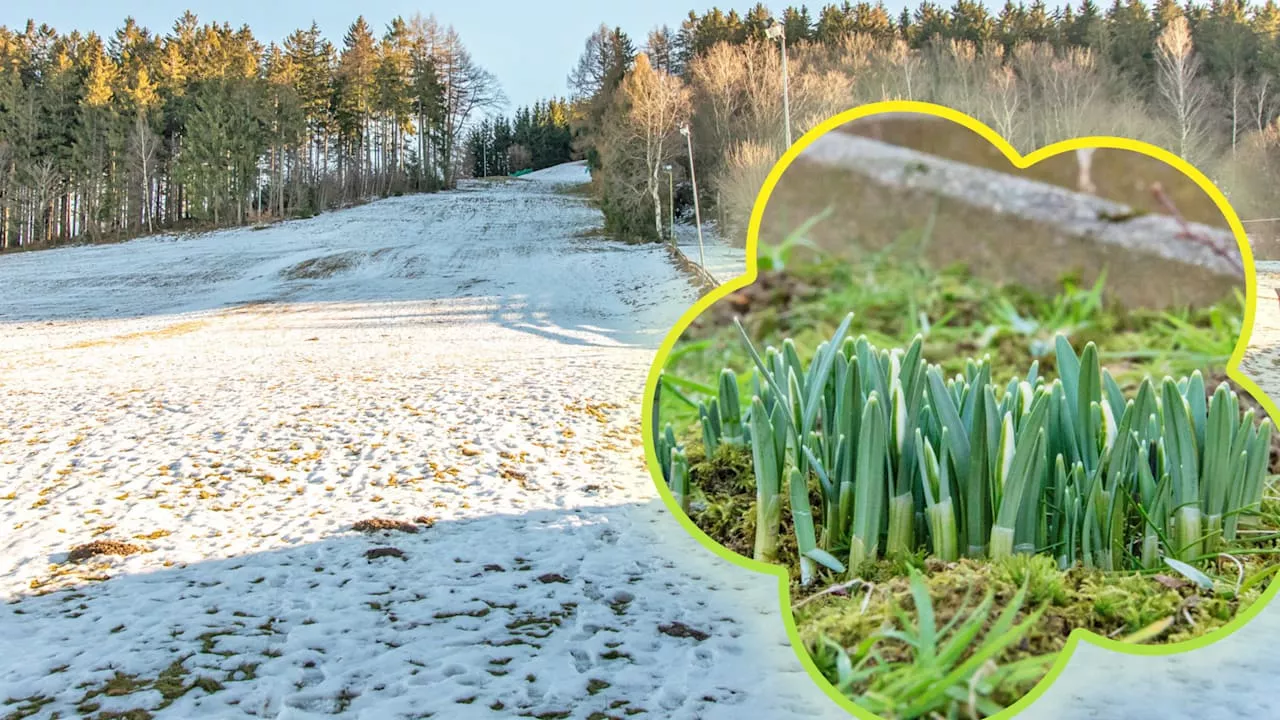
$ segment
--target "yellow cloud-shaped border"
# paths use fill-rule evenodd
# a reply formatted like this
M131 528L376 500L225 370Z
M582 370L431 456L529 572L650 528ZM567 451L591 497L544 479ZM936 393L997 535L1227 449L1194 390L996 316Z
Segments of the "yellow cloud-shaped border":
M733 553L703 532L682 512L663 480L652 433L654 393L662 370L673 347L693 320L722 298L753 283L757 277L757 243L764 210L774 189L789 166L819 137L848 122L879 113L921 113L952 121L982 136L1000 150L1014 167L1022 170L1055 155L1090 147L1128 150L1161 160L1190 177L1214 202L1227 220L1240 250L1245 277L1245 311L1241 335L1227 365L1227 375L1255 398L1275 422L1280 413L1269 397L1238 369L1253 330L1257 302L1255 262L1242 225L1223 193L1200 171L1173 153L1141 141L1107 136L1084 137L1055 143L1024 156L986 124L951 108L929 103L910 101L888 101L863 105L831 117L802 136L773 167L757 196L751 215L746 244L746 273L724 283L702 298L683 314L661 344L647 379L642 410L642 432L647 464L663 501L680 525L710 551L742 568L777 577L782 619L792 646L808 674L830 698L853 715L866 720L884 720L846 698L826 681L803 646L791 609L788 569L761 562ZM1230 635L1253 619L1280 590L1280 582L1272 582L1263 595L1226 625L1206 635L1185 642L1160 645L1133 645L1111 640L1082 628L1074 629L1046 676L1017 702L991 718L1003 720L1027 709L1058 678L1081 640L1112 651L1139 656L1171 655L1206 647Z

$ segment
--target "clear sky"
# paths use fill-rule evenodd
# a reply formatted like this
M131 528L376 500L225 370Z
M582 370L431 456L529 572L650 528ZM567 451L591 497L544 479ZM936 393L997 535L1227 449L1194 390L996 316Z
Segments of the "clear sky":
M408 0L366 0L357 4L330 0L134 0L126 3L107 0L6 0L0 3L0 25L23 29L29 17L65 33L73 29L110 36L128 14L153 32L167 32L183 11L190 9L203 21L229 22L236 27L247 23L261 42L280 41L292 30L317 22L327 37L337 43L359 13L381 34L390 20L398 15L434 14L441 23L453 25L477 61L497 77L512 107L531 103L540 98L567 93L566 78L581 52L586 38L601 22L622 27L640 46L651 28L666 23L675 29L690 10L702 11L714 5L743 12L755 2L691 2L687 0L654 0L620 3L593 3L582 0L477 0L427 3Z

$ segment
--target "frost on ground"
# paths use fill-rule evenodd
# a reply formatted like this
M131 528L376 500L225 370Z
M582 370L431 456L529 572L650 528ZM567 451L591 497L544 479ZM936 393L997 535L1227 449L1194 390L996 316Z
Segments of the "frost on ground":
M701 264L708 273L720 284L741 276L746 272L745 240L734 243L727 238L721 236L715 225L709 222L704 223L700 242L697 225L693 223L678 223L675 228L676 245L685 256L695 263Z
M398 198L270 227L0 257L0 281L9 303L0 309L0 594L0 717L133 717L601 718L842 717L802 670L781 628L774 581L735 568L702 549L665 513L644 467L638 431L640 396L655 346L697 294L659 246L631 246L593 237L600 215L556 185L586 179L580 164L509 181L470 184L456 193ZM72 549L98 540L134 545L141 552L68 561Z

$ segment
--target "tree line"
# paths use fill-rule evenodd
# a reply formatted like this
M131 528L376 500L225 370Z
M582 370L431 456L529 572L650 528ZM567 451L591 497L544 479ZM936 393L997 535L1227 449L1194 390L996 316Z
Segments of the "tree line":
M455 31L432 17L395 18L380 35L360 16L335 46L314 23L277 42L261 43L246 26L202 22L188 11L165 34L153 33L130 18L110 37L57 30L30 20L21 32L0 26L0 249L84 240L115 239L192 224L220 226L258 219L302 216L384 195L451 188L456 182L462 161L461 138L473 113L503 102L493 75L475 63Z
M537 170L574 160L570 124L570 105L565 99L553 98L516 110L509 119L505 116L487 117L479 121L469 133L466 141L472 177L504 175L523 170Z
M994 14L974 0L957 0L948 8L927 0L894 16L881 2L828 4L814 15L807 7L786 7L779 15L788 49L791 117L795 137L834 114L860 104L888 99L922 100L948 105L986 122L1024 152L1059 140L1084 135L1120 135L1158 144L1194 163L1220 186L1242 216L1273 215L1280 175L1280 83L1280 9L1273 0L1255 6L1239 0L1179 5L1173 0L1116 0L1104 9L1091 0L1059 7L1009 0ZM732 232L741 234L760 183L784 149L779 45L765 36L775 14L760 3L743 14L717 9L690 14L676 27L655 27L640 46L620 29L603 25L589 37L568 81L574 100L573 133L590 163L609 227L616 232L655 239L663 235L664 168L671 163L687 178L688 160L679 126L690 125L703 208L721 207Z

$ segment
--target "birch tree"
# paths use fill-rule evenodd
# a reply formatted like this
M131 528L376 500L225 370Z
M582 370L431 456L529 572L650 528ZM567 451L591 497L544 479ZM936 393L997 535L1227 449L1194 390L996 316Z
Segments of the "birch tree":
M1174 148L1177 154L1193 163L1202 155L1203 145L1208 138L1208 125L1206 114L1209 98L1207 88L1200 80L1200 59L1194 49L1189 25L1185 17L1180 14L1171 20L1160 34L1157 41L1157 95L1174 124Z
M633 152L643 156L645 171L645 192L652 201L655 236L662 237L664 225L660 189L662 185L660 178L663 166L673 155L673 139L682 120L687 116L689 104L688 91L678 77L651 67L647 55L640 53L636 58L633 68L623 80L622 95L629 107L626 117Z

